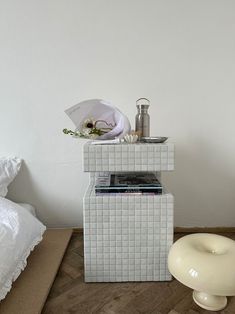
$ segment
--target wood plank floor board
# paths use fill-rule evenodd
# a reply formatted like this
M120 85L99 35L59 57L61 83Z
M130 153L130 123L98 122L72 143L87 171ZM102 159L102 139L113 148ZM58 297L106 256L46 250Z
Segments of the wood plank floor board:
M172 300L175 304L175 305L174 309L179 313L186 314L186 313L188 314L189 311L198 313L202 313L201 310L199 312L199 307L195 304L192 298L192 291L193 290L189 289L189 292L187 288L187 292L184 297L179 300L176 302ZM203 309L202 311L204 311ZM172 305L172 302L171 303Z
M111 296L109 291L108 291L102 306L102 308L100 308L96 307L96 312L100 310L101 310L105 313L107 313L111 312L116 313L121 312L119 311L125 312L125 308L128 308L129 313L130 312L132 304L129 304L130 300L134 300L132 301L134 302L142 297L140 296L143 294L147 295L147 291L151 285L150 283L146 283L141 285L138 283L127 283L125 284L121 283L117 285L120 285L116 287L117 283L113 283L112 295ZM134 309L132 309L132 312L135 313ZM135 307L138 308L138 306Z
M228 298L228 307L222 311L216 312L209 312L202 309L193 302L192 295L192 290L183 285L174 279L170 282L156 282L98 283L84 283L83 250L83 237L81 233L75 233L72 237L58 273L44 308L42 314L121 314L207 314L211 313L224 314L235 314L235 297ZM235 239L235 233L224 233L225 236ZM175 235L175 240L185 235L184 233L179 233Z
M67 275L74 279L83 276L83 258L73 252L72 252L67 256L66 257L65 261L61 266L61 271L65 272Z
M129 301L125 306L126 307L120 306L119 308L121 312L122 309L126 313L131 313L135 311L137 309L139 314L140 313L151 313L155 311L160 312L159 305L163 303L170 295L171 294L169 289L165 286L158 287L155 283L151 286L150 286L138 296Z
M83 299L82 302L78 301L76 305L72 307L72 310L77 310L78 314L80 309L84 310L80 313L116 313L115 305L124 303L126 299L130 299L134 289L130 289L130 284L125 285L116 283L114 284L107 284L105 288L100 288L99 291L95 291L91 296L88 304L87 298ZM110 300L113 302L110 304ZM101 286L103 284L98 284ZM137 289L138 291L141 289Z
M167 290L171 293L168 294L166 291L165 296L163 293L163 299L161 303L160 302L151 313L151 314L155 314L158 310L159 311L162 313L167 313L171 311L172 309L177 310L172 306L176 304L177 304L186 298L189 293L190 293L190 289L182 285L179 288L178 282L175 280L173 280L169 286ZM174 287L172 290L172 286Z

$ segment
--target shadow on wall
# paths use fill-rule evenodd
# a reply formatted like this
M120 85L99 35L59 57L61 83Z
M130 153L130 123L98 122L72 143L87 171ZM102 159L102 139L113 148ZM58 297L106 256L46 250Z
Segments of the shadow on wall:
M30 200L34 199L36 194L34 186L32 177L28 168L24 161L22 161L21 169L20 170L17 176L11 184L10 183L9 190L7 195L7 199L8 198L16 202L30 202ZM31 202L31 205L35 206L35 204Z
M29 203L35 206L38 218L49 227L82 227L82 199L75 189L71 189L69 184L70 176L74 175L74 177L79 178L79 168L76 172L74 169L74 164L71 166L64 164L40 164L29 163L29 165L23 162L20 172L10 187L7 197L13 201ZM73 174L71 172L73 168Z
M232 156L232 152L225 148L221 149L221 144L197 138L190 139L190 143L176 145L175 172L163 173L163 181L169 186L169 190L175 195L175 226L182 227L211 227L224 226L235 227L235 160Z

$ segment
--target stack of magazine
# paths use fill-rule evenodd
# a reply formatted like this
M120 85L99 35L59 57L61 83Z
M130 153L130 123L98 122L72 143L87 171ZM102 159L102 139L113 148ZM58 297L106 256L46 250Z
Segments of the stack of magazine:
M132 194L130 195L136 194L153 195L158 194L162 194L162 185L158 180L155 173L118 173L112 174L107 174L101 175L96 178L95 187L95 191L97 195L106 194L110 195L115 194L126 194L124 195Z

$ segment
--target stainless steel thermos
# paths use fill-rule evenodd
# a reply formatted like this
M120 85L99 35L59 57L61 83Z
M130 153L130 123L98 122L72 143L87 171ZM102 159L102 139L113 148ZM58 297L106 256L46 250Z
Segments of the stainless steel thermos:
M141 98L136 101L136 106L138 110L138 112L135 118L135 131L139 134L139 138L144 137L149 137L150 135L150 117L148 113L148 109L150 104L150 102L148 99L144 98Z

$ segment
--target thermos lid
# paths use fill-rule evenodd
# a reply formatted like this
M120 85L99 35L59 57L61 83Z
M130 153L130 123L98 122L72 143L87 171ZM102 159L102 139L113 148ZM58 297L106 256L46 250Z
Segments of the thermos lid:
M140 98L136 101L136 105L138 109L148 109L150 104L150 101L146 98Z

